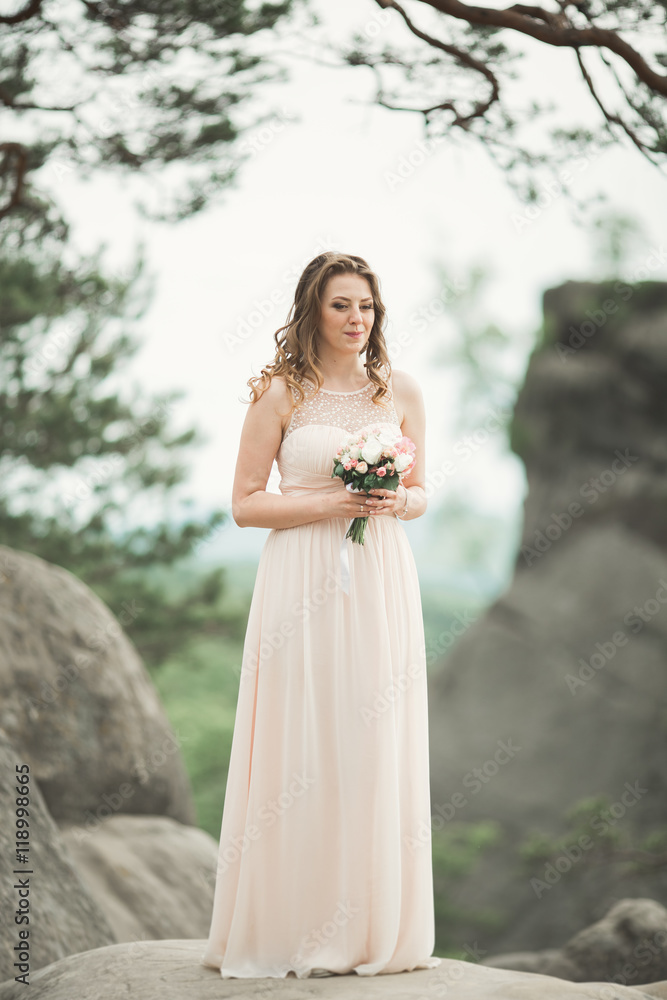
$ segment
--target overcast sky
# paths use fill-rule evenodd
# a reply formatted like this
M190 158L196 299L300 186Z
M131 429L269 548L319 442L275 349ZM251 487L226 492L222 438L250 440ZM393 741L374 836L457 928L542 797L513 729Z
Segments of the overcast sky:
M87 184L67 175L50 185L73 224L73 240L82 251L106 242L108 268L124 269L139 238L146 242L149 267L157 280L154 300L140 327L144 345L130 371L147 392L179 387L188 393L173 415L178 426L195 422L210 440L191 455L192 476L186 491L201 509L229 504L239 436L246 411L247 379L274 358L274 331L284 323L301 267L325 248L364 256L379 275L389 318L388 341L409 332L408 345L391 353L394 366L416 375L422 384L427 412L427 468L435 469L447 458L455 441L457 386L446 369L433 366L434 346L456 336L433 267L439 262L453 279L465 280L472 265L488 265L494 276L479 304L479 316L516 336L515 372L525 368L527 335L540 324L542 291L569 279L597 279L603 274L596 243L574 224L568 199L554 195L527 225L516 225L526 211L482 148L450 140L431 147L418 164L423 128L421 116L371 106L374 83L369 69L333 69L301 59L286 60L292 80L264 91L264 102L279 111L272 123L245 136L255 153L223 200L197 217L173 227L142 221L132 207L133 196L152 190L126 178L99 177ZM646 237L633 248L629 278L667 233L667 178L632 149L618 147L593 156L573 173L572 191L583 199L605 190L614 209L630 214L642 226ZM526 94L552 94L565 120L597 121L597 112L576 77L574 55L527 42L521 87ZM470 499L483 510L513 511L520 504L525 486L521 464L494 446L480 450L464 471ZM318 4L331 37L372 30L379 8L369 0L337 0L336 4ZM424 331L413 317L421 307L434 317ZM381 26L395 45L406 37L403 31ZM667 279L665 258L652 277ZM399 166L405 177L396 183Z

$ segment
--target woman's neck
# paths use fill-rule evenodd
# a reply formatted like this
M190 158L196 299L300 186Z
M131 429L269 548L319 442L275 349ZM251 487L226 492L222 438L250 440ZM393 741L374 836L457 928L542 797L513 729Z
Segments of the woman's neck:
M322 387L337 391L353 391L363 387L368 381L367 369L363 366L348 367L334 364L327 364L326 367L319 363L320 371L324 381Z

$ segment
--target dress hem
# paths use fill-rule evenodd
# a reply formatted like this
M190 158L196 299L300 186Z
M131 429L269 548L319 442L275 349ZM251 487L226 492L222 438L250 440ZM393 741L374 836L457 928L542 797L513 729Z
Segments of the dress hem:
M204 967L218 971L223 979L234 978L243 979L288 978L292 973L297 979L317 978L326 976L345 975L355 974L361 977L368 977L377 975L398 974L437 968L443 960L435 955L421 960L411 967L398 970L388 970L384 967L376 969L377 963L371 963L361 964L344 971L324 969L320 967L313 967L307 970L305 974L300 974L294 968L289 968L281 972L266 972L256 975L246 975L224 971L219 964L201 958L199 964ZM374 970L376 971L360 971L360 970Z

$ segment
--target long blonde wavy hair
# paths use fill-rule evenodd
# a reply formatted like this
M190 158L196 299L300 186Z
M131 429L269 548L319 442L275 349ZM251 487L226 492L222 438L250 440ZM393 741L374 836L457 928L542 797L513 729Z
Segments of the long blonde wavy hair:
M369 380L377 386L372 398L378 405L388 392L391 369L383 331L386 311L380 295L379 279L362 257L328 251L312 259L303 271L298 281L293 302L284 325L275 332L276 353L273 361L261 369L261 374L247 380L251 390L249 403L257 401L269 386L273 377L282 376L293 393L291 413L305 401L306 395L302 387L305 378L316 384L315 393L323 386L322 372L318 365L316 349L317 328L321 315L322 299L327 282L332 276L345 273L358 274L367 280L371 290L374 308L374 322L366 345L359 353L366 353L365 367Z

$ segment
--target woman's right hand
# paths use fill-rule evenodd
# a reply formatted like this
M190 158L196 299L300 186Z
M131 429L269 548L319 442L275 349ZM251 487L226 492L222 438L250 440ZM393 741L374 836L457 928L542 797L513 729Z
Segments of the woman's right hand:
M364 517L370 515L371 505L366 504L366 500L370 497L366 492L358 493L353 493L345 488L331 492L331 517L338 517L350 519L356 517Z

